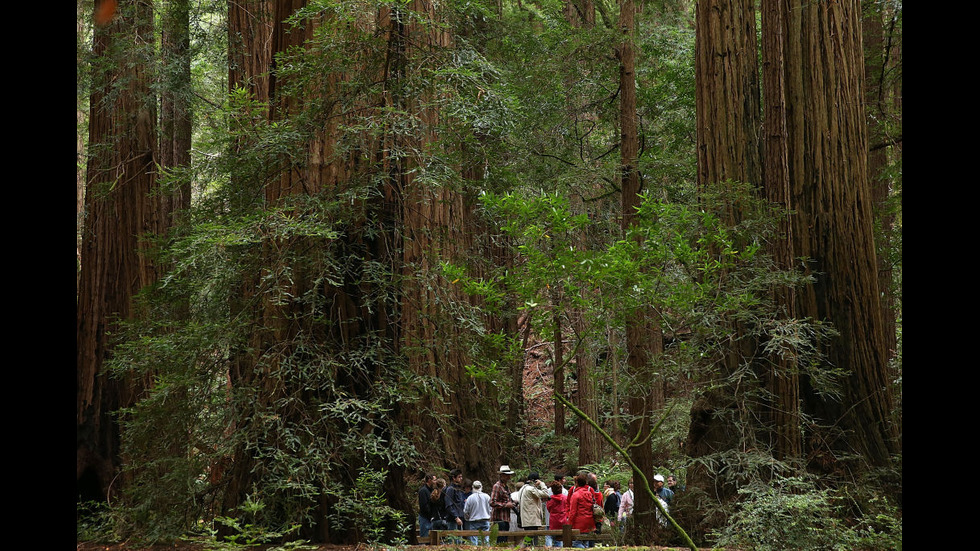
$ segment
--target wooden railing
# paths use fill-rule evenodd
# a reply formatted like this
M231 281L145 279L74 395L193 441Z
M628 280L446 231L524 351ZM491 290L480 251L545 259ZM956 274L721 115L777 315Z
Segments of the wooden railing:
M519 541L526 537L561 536L564 548L572 547L573 540L588 540L605 541L612 540L612 535L608 533L599 534L592 532L582 533L577 529L572 529L570 525L565 525L562 530L523 530L501 531L496 535L501 538L515 539ZM429 543L435 545L440 544L443 538L452 537L461 537L480 536L489 537L490 530L431 530L429 536ZM497 542L488 542L492 545Z

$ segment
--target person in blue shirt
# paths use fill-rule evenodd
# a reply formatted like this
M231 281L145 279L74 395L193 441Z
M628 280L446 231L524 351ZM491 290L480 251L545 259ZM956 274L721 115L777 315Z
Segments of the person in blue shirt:
M656 495L661 499L669 506L674 496L674 492L664 485L665 481L664 477L657 473L654 477L654 487Z

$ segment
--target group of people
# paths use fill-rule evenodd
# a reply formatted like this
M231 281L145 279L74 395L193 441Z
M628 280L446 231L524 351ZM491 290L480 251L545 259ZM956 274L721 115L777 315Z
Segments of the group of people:
M454 468L449 474L449 482L432 474L426 475L418 494L420 538L427 538L430 530L490 530L492 523L498 525L498 533L519 529L528 530L560 530L567 524L583 533L600 532L604 525L614 528L623 524L633 514L634 502L633 480L629 481L629 489L621 494L619 481L607 481L600 492L596 475L582 470L574 476L573 485L566 487L566 476L558 473L546 484L535 471L530 473L525 481L512 491L510 483L516 473L506 464L498 469L498 480L487 494L481 482L464 479L462 471ZM668 509L675 494L674 488L680 489L673 475L667 477L657 474L654 478L654 491L664 508ZM544 546L562 547L561 538L544 535ZM468 538L473 545L489 544L487 536L472 536ZM593 547L594 541L574 540L574 547ZM505 542L507 536L498 536L498 541ZM537 546L539 542L535 536L531 544Z

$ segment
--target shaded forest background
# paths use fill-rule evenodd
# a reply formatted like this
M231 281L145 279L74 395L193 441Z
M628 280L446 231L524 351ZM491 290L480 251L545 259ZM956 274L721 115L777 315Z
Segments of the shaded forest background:
M77 522L79 539L171 541L181 537L218 538L258 528L267 541L414 542L415 494L423 473L462 469L468 478L493 483L499 464L545 473L586 469L625 483L632 475L675 474L686 486L670 513L697 544L761 549L890 548L901 547L902 401L901 276L902 2L842 0L532 0L78 0L77 5ZM637 544L684 542L656 522L654 501L638 492L636 521L626 537ZM598 423L599 432L568 409L557 395ZM602 433L628 451L632 469Z

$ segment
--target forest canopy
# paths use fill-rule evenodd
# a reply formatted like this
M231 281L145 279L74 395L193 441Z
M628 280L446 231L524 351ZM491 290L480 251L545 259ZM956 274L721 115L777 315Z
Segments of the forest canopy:
M888 0L656 0L450 0L78 0L77 5L77 522L78 540L168 542L186 538L215 542L417 543L418 491L428 473L447 479L455 468L490 491L503 464L527 474L592 472L601 482L636 483L635 516L615 531L617 544L727 546L748 549L901 548L902 530L902 4ZM680 486L666 509L653 493L654 475L674 476Z

